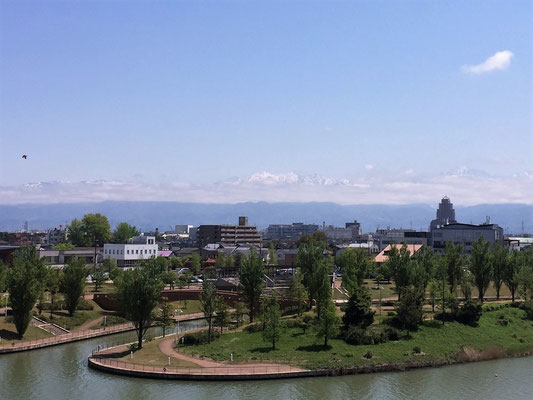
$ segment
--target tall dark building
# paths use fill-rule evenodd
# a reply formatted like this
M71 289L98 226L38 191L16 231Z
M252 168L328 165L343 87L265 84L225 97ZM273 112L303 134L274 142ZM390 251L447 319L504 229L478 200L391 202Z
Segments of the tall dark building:
M436 214L436 219L432 220L430 224L430 231L437 228L453 223L457 222L455 218L455 211L451 202L449 198L446 196L442 198L442 199Z

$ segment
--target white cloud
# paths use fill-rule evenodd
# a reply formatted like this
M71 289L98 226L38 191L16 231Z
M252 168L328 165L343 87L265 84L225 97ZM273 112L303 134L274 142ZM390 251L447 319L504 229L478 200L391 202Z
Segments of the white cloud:
M511 51L507 50L497 52L493 55L486 59L483 63L475 65L467 66L463 66L463 71L474 74L480 74L496 70L504 70L508 68L514 55Z
M503 177L497 177L479 173L465 173L464 169L458 169L464 173L455 172L427 177L422 177L414 172L406 176L402 171L397 174L382 174L371 179L362 177L355 180L329 178L319 175L299 175L295 173L277 174L266 172L259 173L243 178L207 184L197 184L170 181L159 185L134 182L106 181L72 182L45 182L14 186L0 186L0 204L96 202L109 200L198 202L205 203L235 203L249 201L288 202L333 202L341 204L399 204L422 203L432 204L446 194L455 199L458 204L471 205L486 203L532 203L533 195L533 176L532 172Z
M374 169L374 165L370 164L365 164L364 167L366 170L370 170Z

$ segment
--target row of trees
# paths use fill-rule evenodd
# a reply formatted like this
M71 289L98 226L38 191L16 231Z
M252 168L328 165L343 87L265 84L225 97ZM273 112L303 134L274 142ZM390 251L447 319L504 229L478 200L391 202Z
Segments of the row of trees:
M43 261L37 258L35 248L25 247L16 250L13 259L13 264L11 268L0 268L0 285L2 289L7 288L10 298L13 320L18 334L21 339L28 328L32 315L32 310L36 303L42 304L44 291L48 291L50 295L50 318L53 319L53 311L56 307L54 303L59 292L63 294L65 306L68 312L72 316L76 310L84 290L88 270L82 260L71 259L65 268L61 270L46 267Z
M426 246L420 249L413 258L405 245L400 248L394 247L390 250L387 262L383 265L382 272L384 276L391 278L395 283L400 301L403 294L410 286L414 286L424 293L431 281L436 280L447 286L450 294L457 294L459 287L464 298L470 300L473 287L477 288L479 301L483 302L487 290L492 282L496 290L496 296L499 301L502 285L507 284L514 302L517 291L524 297L531 296L533 276L533 250L526 252L510 252L498 244L490 248L488 243L481 237L473 244L470 258L463 254L461 244L446 243L444 255L436 255Z

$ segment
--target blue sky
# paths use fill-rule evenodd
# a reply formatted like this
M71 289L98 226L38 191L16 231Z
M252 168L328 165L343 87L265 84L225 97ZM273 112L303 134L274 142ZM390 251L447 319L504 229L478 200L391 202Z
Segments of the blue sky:
M110 1L88 2L0 2L0 195L10 202L67 200L85 196L81 181L111 182L112 187L135 186L135 199L157 198L207 200L206 193L214 184L221 186L216 198L222 201L262 200L330 200L344 203L386 202L374 183L391 186L386 196L398 197L397 202L428 201L438 194L456 194L458 204L482 202L478 191L493 184L495 201L532 202L533 153L532 4L527 1L475 1L461 2L407 1L152 2ZM31 182L56 182L42 198L29 195L21 186ZM257 198L256 182L272 187L281 184L278 196ZM300 185L316 186L317 196L298 197ZM498 65L478 66L499 52L508 58ZM331 186L346 186L346 182L362 191L332 193ZM109 199L130 198L133 193L120 189ZM458 181L439 187L450 176L459 176ZM111 189L105 185L99 198L104 200ZM160 188L171 185L177 189L169 192ZM427 200L418 191L428 189Z

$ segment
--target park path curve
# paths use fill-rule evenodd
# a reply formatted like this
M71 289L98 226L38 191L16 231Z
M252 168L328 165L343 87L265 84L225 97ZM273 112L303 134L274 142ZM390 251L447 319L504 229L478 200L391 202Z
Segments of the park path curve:
M267 374L275 367L276 373L299 372L305 371L307 370L285 364L269 363L241 363L217 362L212 360L195 358L178 352L174 349L174 344L177 338L170 338L159 342L159 350L164 354L178 359L196 364L203 368L208 368L211 375L212 374L239 375L240 374Z

